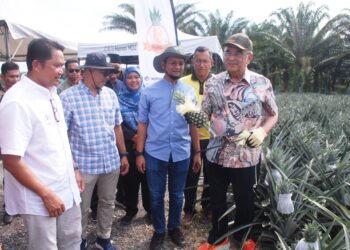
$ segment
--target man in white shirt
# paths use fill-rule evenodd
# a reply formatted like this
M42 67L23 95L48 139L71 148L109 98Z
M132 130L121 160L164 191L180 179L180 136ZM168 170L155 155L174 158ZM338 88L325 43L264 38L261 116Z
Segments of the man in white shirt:
M63 47L56 42L45 39L35 39L28 45L27 62L28 72L27 76L23 76L21 80L8 91L0 104L0 131L7 131L0 134L0 143L5 171L5 195L6 209L9 214L20 214L24 221L28 234L28 250L52 250L62 249L79 250L81 240L81 231L80 192L85 188L78 169L75 170L67 135L67 128L64 120L63 109L56 88L63 73L64 58L63 53Z

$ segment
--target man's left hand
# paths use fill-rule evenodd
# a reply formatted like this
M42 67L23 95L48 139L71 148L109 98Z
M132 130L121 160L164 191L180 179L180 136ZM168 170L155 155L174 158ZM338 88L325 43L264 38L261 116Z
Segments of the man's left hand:
M251 132L251 134L248 138L247 141L247 145L250 147L256 148L262 144L264 139L266 138L267 134L264 128L260 127L255 129L254 128Z
M121 160L121 166L120 173L122 176L126 175L129 171L129 163L127 157L122 157Z

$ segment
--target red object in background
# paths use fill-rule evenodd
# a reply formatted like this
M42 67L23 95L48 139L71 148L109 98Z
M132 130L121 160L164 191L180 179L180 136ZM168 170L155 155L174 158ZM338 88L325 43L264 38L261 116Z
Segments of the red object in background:
M256 249L256 245L254 241L253 240L249 240L245 242L244 242L243 246L243 250L254 250Z

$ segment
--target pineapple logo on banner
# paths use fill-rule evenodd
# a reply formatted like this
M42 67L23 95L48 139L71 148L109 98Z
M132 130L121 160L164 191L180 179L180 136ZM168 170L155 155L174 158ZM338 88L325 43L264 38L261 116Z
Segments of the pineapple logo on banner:
M166 29L162 24L162 16L158 8L157 10L153 5L153 10L149 9L149 16L151 21L151 25L147 30L144 45L144 49L146 50L155 52L160 53L166 49L168 47L172 45L169 35Z

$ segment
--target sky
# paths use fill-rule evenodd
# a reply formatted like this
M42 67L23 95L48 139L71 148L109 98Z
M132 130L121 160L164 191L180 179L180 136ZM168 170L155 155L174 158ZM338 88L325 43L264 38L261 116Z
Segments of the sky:
M58 1L48 0L0 0L0 18L6 18L10 20L64 39L75 42L111 42L122 43L130 41L131 35L119 31L113 32L104 32L100 30L103 28L104 16L113 14L119 10L118 5L122 3L133 3L140 0L62 0ZM253 22L257 23L267 19L272 12L280 8L293 7L295 9L300 2L291 0L244 0L239 2L232 0L173 0L174 4L183 3L195 3L198 10L211 12L218 9L223 17L232 9L234 12L234 18L244 17ZM324 4L328 5L330 10L329 14L332 17L339 13L343 8L347 7L344 0L314 0L315 6L319 7Z

